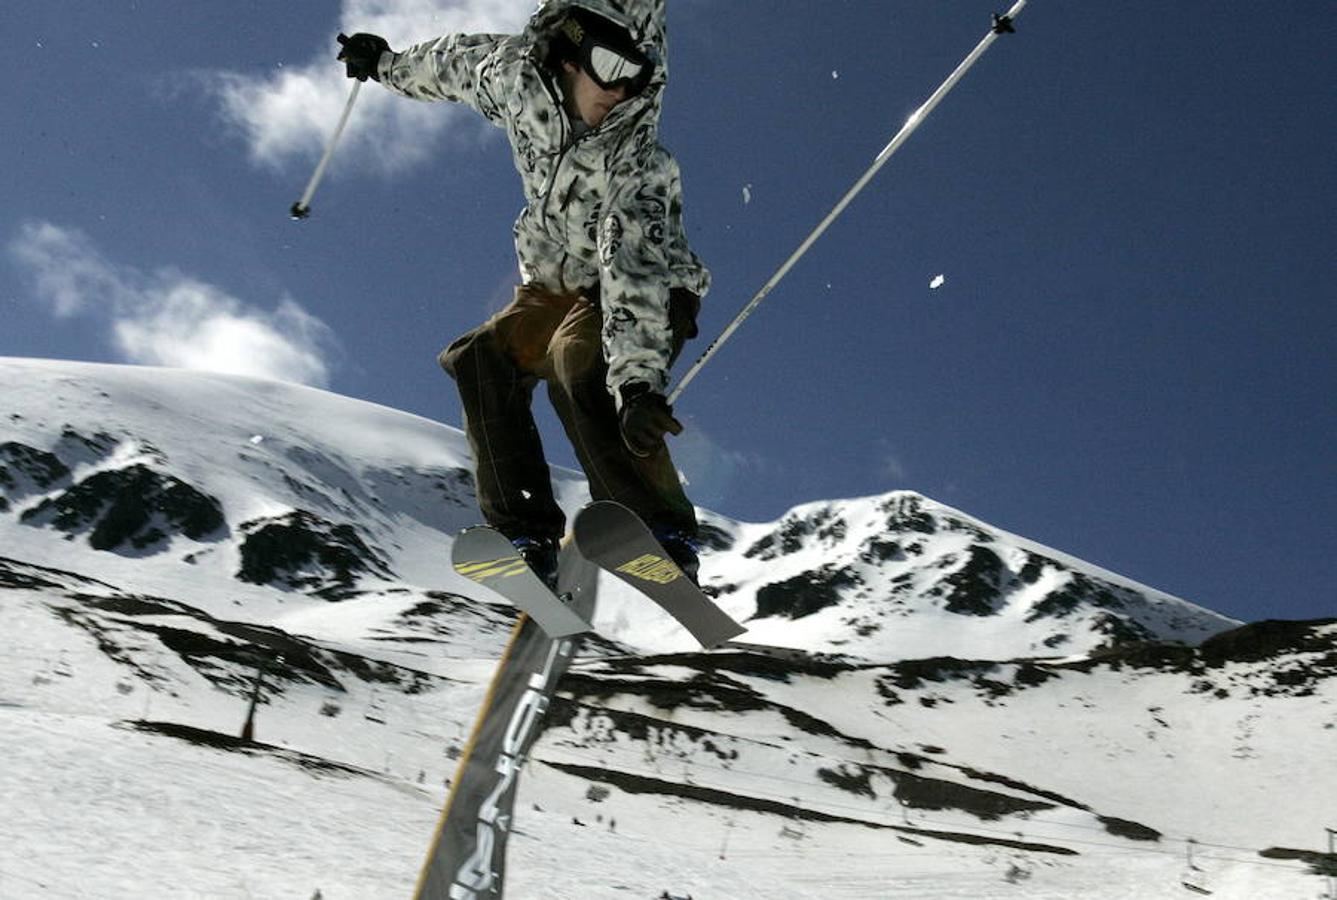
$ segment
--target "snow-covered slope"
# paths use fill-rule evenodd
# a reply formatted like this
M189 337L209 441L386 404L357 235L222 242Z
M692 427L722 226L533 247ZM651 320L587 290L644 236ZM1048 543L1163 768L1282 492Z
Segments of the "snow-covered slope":
M0 362L7 404L0 430L0 480L10 507L4 521L6 544L40 554L55 530L68 541L65 559L95 559L98 572L131 574L136 584L181 583L180 566L189 565L196 600L210 609L239 600L281 617L276 599L345 599L389 586L463 586L441 561L448 558L448 536L476 519L465 446L458 431L414 416L304 387L223 376L143 368L9 360ZM567 476L559 484L576 494L580 485ZM339 617L341 607L324 605L324 611Z
M706 586L751 629L739 648L697 653L670 620L612 581L601 585L599 631L567 678L523 781L508 897L832 897L1183 896L1183 879L1231 897L1310 897L1322 882L1312 872L1337 783L1321 762L1337 752L1337 626L1331 623L1238 623L997 529L913 493L803 505L773 524L741 524L707 512ZM198 373L0 359L0 732L0 897L77 897L405 897L514 611L448 570L450 535L476 519L465 441L454 428L307 388ZM264 677L254 742L236 740L259 671ZM573 511L588 495L578 476L553 472L563 504ZM1194 870L1186 866L1187 838L1199 840Z

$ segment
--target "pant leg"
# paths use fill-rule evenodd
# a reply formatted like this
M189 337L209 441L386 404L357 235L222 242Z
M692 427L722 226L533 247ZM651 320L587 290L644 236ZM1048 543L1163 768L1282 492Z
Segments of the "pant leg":
M508 536L561 537L566 520L552 493L550 474L531 408L533 390L538 378L536 370L546 357L549 341L575 300L521 286L511 304L487 322L453 342L438 358L442 367L457 382L464 411L465 429L474 456L477 498L485 521Z
M582 299L574 305L553 336L542 375L547 379L549 394L589 482L593 499L611 499L626 505L654 527L663 526L695 535L697 527L694 507L685 494L666 445L647 458L638 458L627 449L622 439L615 403L605 384L607 366L603 356L601 331L602 317L597 303ZM674 357L685 339L684 329L675 322Z

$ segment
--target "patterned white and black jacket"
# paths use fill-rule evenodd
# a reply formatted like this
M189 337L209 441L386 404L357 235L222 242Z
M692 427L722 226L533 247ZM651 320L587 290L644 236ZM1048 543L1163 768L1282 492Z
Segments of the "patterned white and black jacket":
M377 70L381 83L399 94L421 100L446 100L467 104L507 132L527 202L513 229L523 282L563 293L598 288L604 318L603 341L610 390L616 398L622 385L641 381L660 393L666 391L670 360L669 291L678 287L704 297L711 275L687 244L682 217L682 195L678 164L658 140L660 105L666 83L665 0L544 0L521 35L455 34L413 46L403 53L383 53ZM626 26L657 65L647 89L615 107L598 128L578 133L564 109L560 86L544 65L548 37L572 6L581 6Z

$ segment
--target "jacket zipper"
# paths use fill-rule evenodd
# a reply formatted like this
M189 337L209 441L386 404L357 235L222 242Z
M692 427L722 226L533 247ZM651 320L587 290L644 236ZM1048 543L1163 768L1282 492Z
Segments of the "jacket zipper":
M547 219L548 205L552 192L555 188L558 175L566 155L577 141L573 140L568 143L567 124L567 115L564 107L556 90L546 77L541 78L558 114L561 130L560 143L560 149L543 190L543 200L540 213L545 223Z
M567 113L555 89L545 76L541 79L557 112L561 129L560 148L547 182L543 190L543 198L540 214L544 230L547 231L548 204L556 184L559 172L566 155L577 141L573 140L568 143L567 126ZM557 274L560 286L564 291L568 290L565 281L566 263L570 253L564 252L558 265Z

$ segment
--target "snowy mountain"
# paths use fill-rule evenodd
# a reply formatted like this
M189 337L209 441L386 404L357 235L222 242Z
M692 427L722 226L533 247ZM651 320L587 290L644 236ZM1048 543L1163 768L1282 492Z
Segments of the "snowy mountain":
M598 631L566 679L522 784L508 897L804 897L1183 896L1186 883L1227 897L1315 896L1337 778L1321 763L1337 752L1337 622L1241 624L986 524L914 493L801 505L775 523L741 523L707 512L703 584L749 631L735 647L700 653L668 617L613 580L601 583ZM450 536L477 519L464 436L435 422L307 388L195 372L0 359L0 760L0 896L407 897L442 799L515 612L449 570ZM578 475L554 471L559 498L572 511L589 497ZM258 674L264 673L253 742L237 739Z
M726 527L717 533L722 555L710 565L708 583L717 597L742 615L750 613L753 637L761 642L786 645L799 636L807 649L837 650L879 660L928 655L951 655L986 658L1085 653L1099 646L1149 640L1196 642L1236 622L1005 532L914 493L900 492L880 497L799 506L771 525Z

